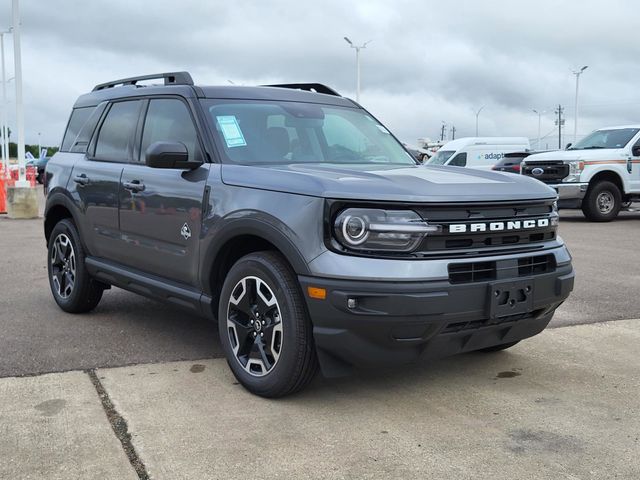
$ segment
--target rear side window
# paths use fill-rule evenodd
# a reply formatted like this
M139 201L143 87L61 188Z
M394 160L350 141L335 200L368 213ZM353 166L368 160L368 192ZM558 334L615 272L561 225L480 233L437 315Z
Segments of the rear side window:
M132 142L138 120L140 105L140 101L125 101L115 103L112 105L100 129L98 136L94 155L97 160L101 160L119 162L127 162L131 158Z
M60 151L69 152L80 131L93 111L95 107L84 107L82 108L77 108L73 109L61 146Z
M175 142L183 143L187 148L191 160L200 159L201 155L199 147L197 132L188 109L186 105L181 101L177 99L156 99L150 101L149 107L147 113L143 132L141 150L141 161L144 161L144 155L147 149L152 143L160 141Z

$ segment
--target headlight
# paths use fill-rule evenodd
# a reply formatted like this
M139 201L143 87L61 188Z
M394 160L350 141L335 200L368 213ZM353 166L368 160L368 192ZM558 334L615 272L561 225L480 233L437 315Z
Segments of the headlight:
M551 226L557 227L559 224L559 218L560 220L558 209L558 202L557 200L553 202L552 207L552 213L550 217L550 222Z
M581 174L584 169L584 161L568 161L569 169L569 175L562 180L565 182L578 182Z
M361 251L386 251L409 252L415 249L423 238L430 233L437 233L441 227L427 224L416 212L409 210L393 210L350 208L341 212L336 218L334 224L334 233L337 240L347 249Z

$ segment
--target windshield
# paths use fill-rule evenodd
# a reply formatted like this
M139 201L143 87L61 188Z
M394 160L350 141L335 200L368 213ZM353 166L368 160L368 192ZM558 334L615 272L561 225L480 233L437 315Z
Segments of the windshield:
M433 165L444 165L455 152L456 151L447 151L439 150L428 162L428 164Z
M598 130L590 134L586 137L569 148L569 150L596 149L613 149L622 148L638 133L639 129L637 128L625 128L621 129Z
M214 100L203 100L204 106L209 113L212 127L222 151L228 162L246 165L267 164L318 163L345 164L392 164L415 165L416 161L389 132L386 128L361 109L305 103L288 102L232 100L228 101Z

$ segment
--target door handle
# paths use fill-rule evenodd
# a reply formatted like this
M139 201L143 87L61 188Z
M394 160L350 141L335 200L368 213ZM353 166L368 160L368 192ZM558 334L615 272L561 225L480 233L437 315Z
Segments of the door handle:
M134 192L140 192L145 190L145 186L141 181L137 180L133 180L130 182L123 182L123 187L127 190Z
M90 179L84 174L79 174L74 177L74 182L80 185L86 185L90 183Z

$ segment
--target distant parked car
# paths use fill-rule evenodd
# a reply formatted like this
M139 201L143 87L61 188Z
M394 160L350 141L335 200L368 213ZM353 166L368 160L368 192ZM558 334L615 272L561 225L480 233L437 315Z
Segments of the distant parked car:
M524 137L467 137L453 140L447 143L439 149L437 153L427 162L430 165L443 165L472 168L484 170L489 170L508 153L515 152L524 152L530 149L530 144L528 138Z
M50 157L44 157L42 158L38 158L27 161L27 166L32 165L37 168L37 174L36 179L38 183L43 184L44 182L44 177L45 169Z
M540 153L544 152L513 152L504 154L503 158L495 164L492 168L492 170L519 174L521 173L521 164L525 158L533 154Z

